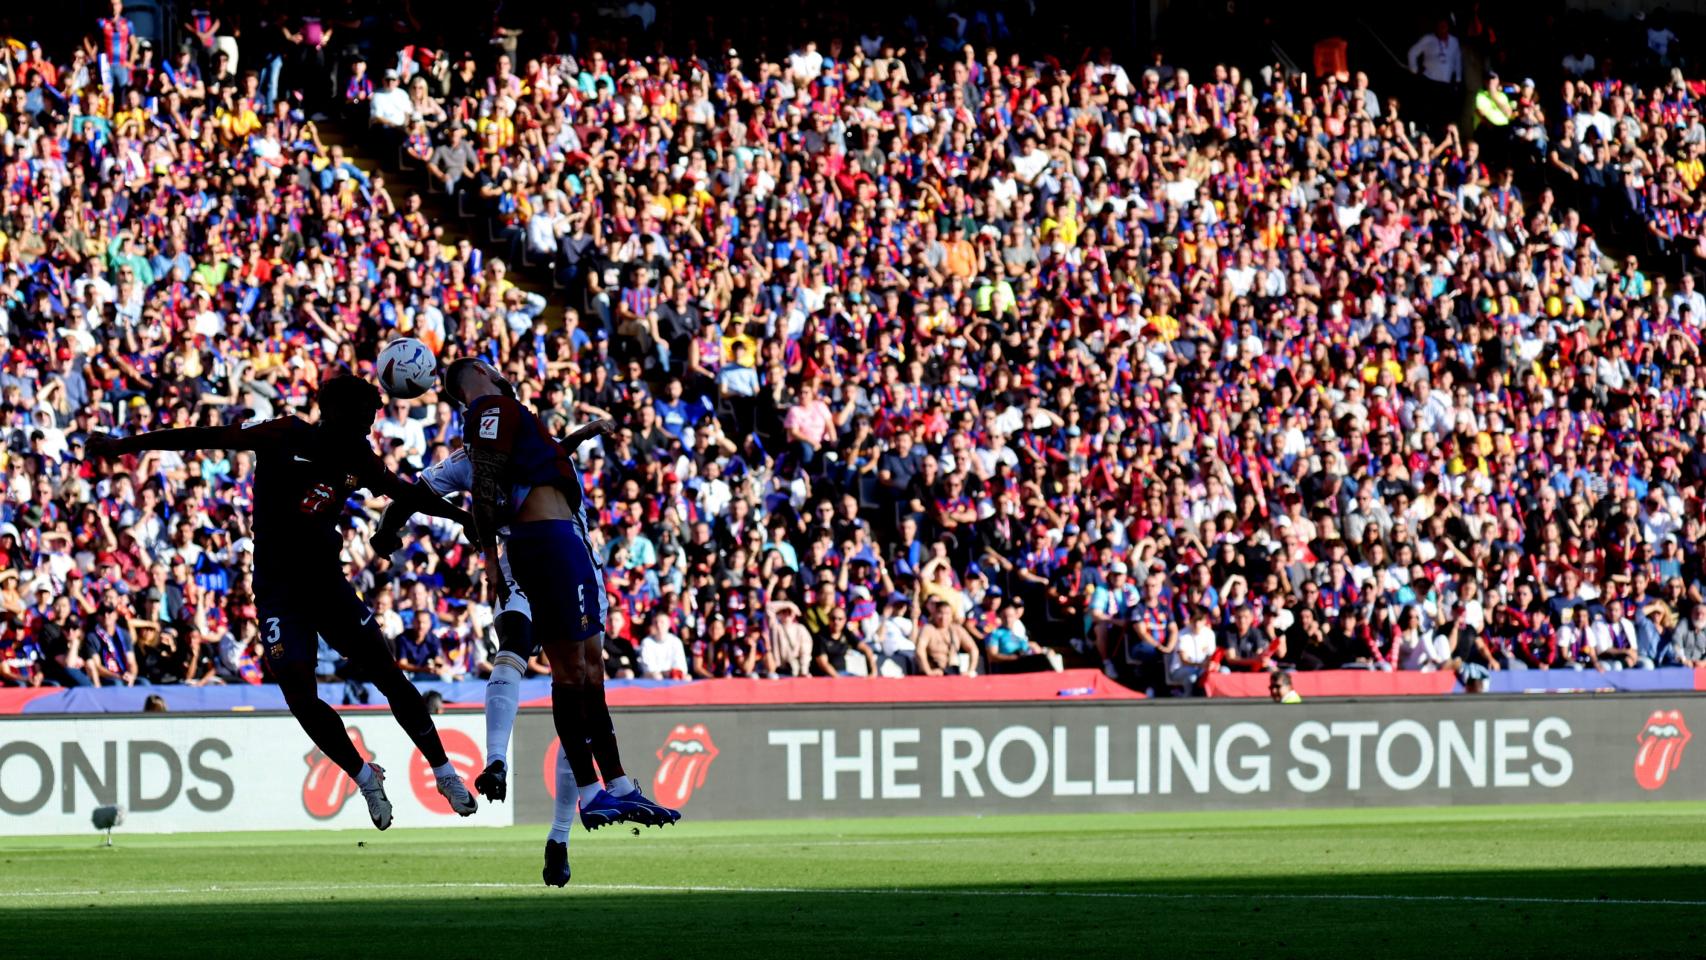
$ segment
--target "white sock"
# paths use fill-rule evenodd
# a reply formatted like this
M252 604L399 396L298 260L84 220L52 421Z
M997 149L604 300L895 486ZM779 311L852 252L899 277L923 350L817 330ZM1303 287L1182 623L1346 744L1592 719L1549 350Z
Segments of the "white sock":
M601 783L595 782L589 785L578 785L578 797L581 805L586 805L603 789Z
M363 763L362 767L354 779L358 786L362 788L367 788L375 782L375 776L372 765L368 763Z
M497 655L485 693L486 743L487 763L502 760L507 762L507 751L518 707L519 687L524 675L525 664L517 654L503 650Z
M444 764L438 765L433 767L433 772L436 778L443 779L449 777L458 776L452 764L447 760Z
M605 787L611 795L621 797L637 791L637 787L626 774L609 782Z
M567 843L574 823L579 796L573 772L564 755L559 751L555 770L556 790L553 811L553 818L548 838L552 841Z

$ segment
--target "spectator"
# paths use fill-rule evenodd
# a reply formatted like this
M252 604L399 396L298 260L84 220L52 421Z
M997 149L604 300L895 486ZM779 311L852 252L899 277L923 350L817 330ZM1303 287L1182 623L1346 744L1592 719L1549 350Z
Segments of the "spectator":
M651 618L650 625L639 646L640 675L648 679L687 679L689 672L685 649L679 636L672 632L669 613L659 612Z
M990 631L985 641L985 650L989 673L1026 673L1052 670L1053 666L1042 647L1027 638L1023 620L1023 605L1015 598L1002 606L1000 624Z
M978 646L962 623L958 622L956 615L946 600L931 601L927 608L927 618L918 631L917 642L917 659L920 674L930 676L952 674L977 675L980 661Z
M398 134L410 121L411 106L408 94L401 89L399 73L392 68L384 72L381 89L371 94L370 115L371 122L377 127L394 135Z
M773 677L800 677L810 674L814 652L814 640L799 618L800 610L792 601L781 600L772 603L769 609L770 632L766 640L766 672Z
M42 655L43 675L46 681L60 687L75 687L95 685L93 668L88 659L91 655L81 623L72 617L70 598L61 596L53 600L49 612L38 625L35 643Z
M396 661L399 668L416 680L435 678L441 665L439 646L432 618L418 614L409 623L403 634L396 639Z
M1697 668L1706 666L1706 603L1693 603L1688 617L1677 626L1671 640L1672 648L1679 663L1684 666Z
M840 609L836 609L829 614L824 631L814 636L812 655L812 675L828 677L860 675L874 677L878 675L876 656L868 643L847 633L847 613ZM862 659L863 671L856 675L848 670L849 655L857 653Z
M137 660L133 648L130 631L121 623L119 611L115 606L106 605L100 608L87 632L91 652L89 661L95 685L116 684L130 686L138 684L148 685L149 681L139 675Z
M914 637L917 629L917 612L912 609L912 601L905 593L890 593L885 602L885 612L878 622L874 646L881 662L895 664L904 675L920 674L921 669Z

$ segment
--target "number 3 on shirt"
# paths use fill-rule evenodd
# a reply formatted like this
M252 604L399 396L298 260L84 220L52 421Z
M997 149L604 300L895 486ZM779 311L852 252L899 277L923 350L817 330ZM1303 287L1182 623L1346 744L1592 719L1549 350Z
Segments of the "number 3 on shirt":
M280 638L280 617L270 617L265 620L266 628L265 640L267 651L267 655L270 659L277 660L283 659L285 650Z

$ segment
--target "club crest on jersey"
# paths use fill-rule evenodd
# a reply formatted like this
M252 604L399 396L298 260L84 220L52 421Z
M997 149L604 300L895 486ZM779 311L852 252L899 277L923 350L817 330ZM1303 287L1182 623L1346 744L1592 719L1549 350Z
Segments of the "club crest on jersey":
M359 479L355 474L346 474L345 479L345 485L353 489L361 486Z
M491 410L483 414L479 425L478 436L483 439L496 439L498 435L501 415L498 410Z

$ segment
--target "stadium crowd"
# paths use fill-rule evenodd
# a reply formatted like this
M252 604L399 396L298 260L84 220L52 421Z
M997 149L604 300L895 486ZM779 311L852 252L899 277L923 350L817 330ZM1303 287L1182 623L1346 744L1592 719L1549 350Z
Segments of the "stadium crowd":
M783 50L604 43L584 28L500 30L473 52L399 43L396 25L268 18L264 6L234 39L211 14L192 18L183 49L152 50L112 13L75 49L46 50L22 36L0 51L0 684L264 683L250 579L252 460L246 453L149 454L110 469L83 460L88 433L312 413L315 384L344 368L369 375L377 348L399 334L497 363L556 430L608 416L620 429L580 453L612 602L606 650L610 675L672 678L1043 670L1089 661L1136 688L1186 694L1211 670L1454 670L1471 686L1497 670L1706 665L1701 569L1706 300L1692 271L1706 251L1701 87L1675 67L1675 33L1621 73L1570 50L1561 89L1491 75L1472 98L1474 123L1426 123L1360 73L1314 77L1261 65L1120 65L1106 49L1032 60L998 16L831 31ZM344 557L409 671L426 679L480 676L491 621L477 556L452 525L417 525L395 555L373 555L373 509L351 505ZM375 431L387 464L410 475L458 444L457 412L433 397L389 403ZM470 215L464 224L427 213L433 193ZM644 2L625 7L640 38L652 25ZM516 285L516 270L551 281L548 295ZM420 180L391 182L359 153Z

